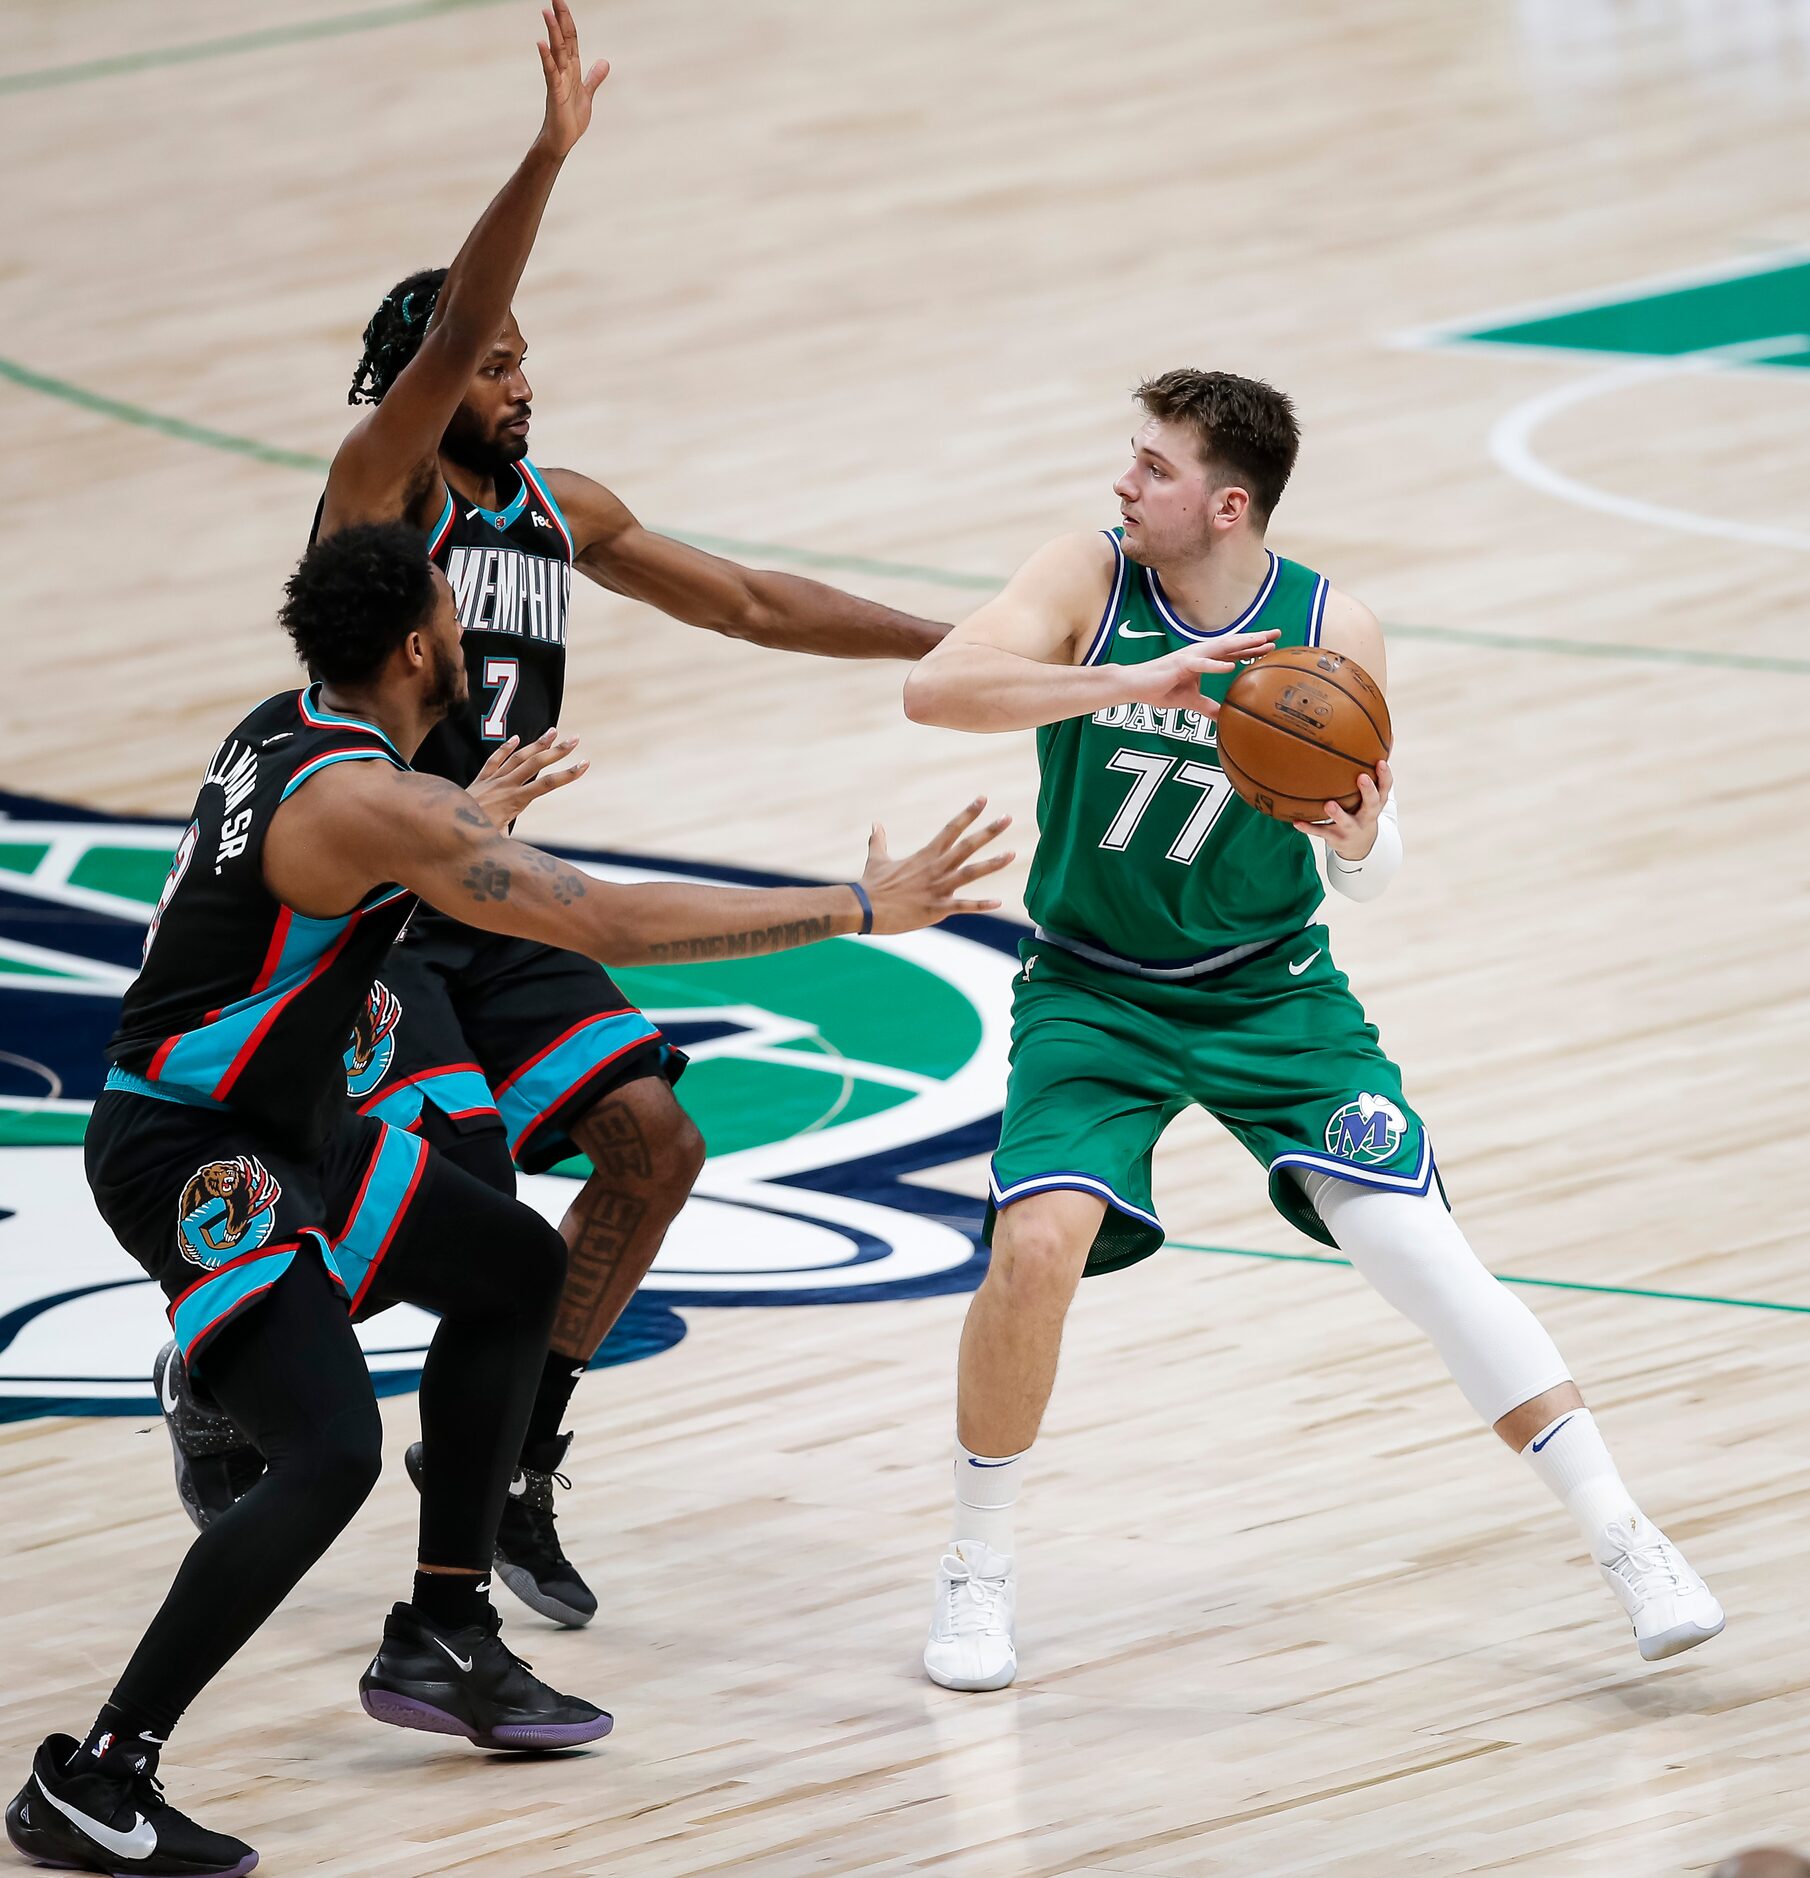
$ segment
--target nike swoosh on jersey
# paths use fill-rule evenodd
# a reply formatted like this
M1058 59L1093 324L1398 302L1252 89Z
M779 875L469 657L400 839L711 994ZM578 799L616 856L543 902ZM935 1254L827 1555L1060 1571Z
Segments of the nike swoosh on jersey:
M122 1832L88 1816L50 1791L38 1777L33 1776L39 1791L52 1806L104 1850L120 1858L146 1860L156 1853L158 1842L155 1828L144 1816L135 1812L133 1829L129 1832Z
M1306 971L1321 954L1322 948L1316 948L1308 957L1298 962L1290 962L1288 968L1290 975L1297 976Z
M1117 630L1120 636L1134 638L1157 637L1168 638L1167 632L1161 629L1133 629L1128 620L1121 623Z
M472 1660L460 1658L443 1640L436 1636L433 1640L462 1672L470 1673L472 1668Z

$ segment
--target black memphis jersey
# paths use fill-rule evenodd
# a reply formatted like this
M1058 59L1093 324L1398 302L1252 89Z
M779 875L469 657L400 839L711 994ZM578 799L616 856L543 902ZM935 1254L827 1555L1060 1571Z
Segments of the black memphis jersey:
M143 966L125 995L120 1023L106 1053L118 1068L169 1091L175 1100L198 1096L256 1117L296 1151L314 1151L346 1111L344 1049L383 959L417 903L400 885L378 886L344 916L308 919L277 900L262 878L262 848L275 808L311 777L333 764L372 760L409 767L375 725L328 711L315 687L267 699L239 724L213 755L147 933Z
M428 536L428 553L446 574L453 589L463 634L470 697L431 732L414 759L416 767L468 785L498 744L513 734L528 744L557 723L563 696L573 549L568 525L551 495L544 474L525 459L516 466L518 485L513 498L501 511L478 508L449 489L447 505Z
M427 535L427 553L449 578L461 623L469 698L431 731L414 757L413 767L468 786L498 744L512 735L530 743L556 724L562 703L573 547L569 527L540 470L525 458L514 469L517 486L510 502L500 510L485 509L462 498L447 485L443 507ZM309 540L316 540L324 507L323 495Z

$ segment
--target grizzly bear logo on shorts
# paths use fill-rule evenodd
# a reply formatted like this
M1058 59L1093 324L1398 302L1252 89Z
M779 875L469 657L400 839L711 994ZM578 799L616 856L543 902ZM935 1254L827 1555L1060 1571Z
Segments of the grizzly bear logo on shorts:
M354 1025L344 1056L348 1093L353 1098L365 1097L380 1087L396 1054L394 1034L401 1015L400 999L381 982L374 982Z
M267 1242L275 1227L275 1207L283 1189L255 1156L243 1155L206 1164L197 1170L185 1184L178 1206L178 1243L184 1259L210 1270Z

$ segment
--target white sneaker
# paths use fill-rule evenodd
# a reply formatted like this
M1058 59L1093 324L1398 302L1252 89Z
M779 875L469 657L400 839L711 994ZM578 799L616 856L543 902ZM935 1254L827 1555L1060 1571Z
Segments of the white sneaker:
M1009 1686L1016 1676L1014 1629L1016 1596L1014 1560L973 1539L953 1542L939 1563L931 1625L924 1651L924 1665L930 1680L946 1688L963 1691L993 1690Z
M1641 1656L1649 1662L1671 1657L1704 1642L1721 1632L1726 1622L1722 1607L1670 1540L1642 1515L1633 1514L1627 1520L1612 1522L1605 1531L1605 1553L1597 1556L1599 1568L1631 1619Z

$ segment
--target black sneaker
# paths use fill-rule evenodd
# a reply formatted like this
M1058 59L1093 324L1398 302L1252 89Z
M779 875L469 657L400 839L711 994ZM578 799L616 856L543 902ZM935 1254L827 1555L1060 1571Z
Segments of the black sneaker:
M173 1340L162 1347L154 1362L152 1378L172 1447L179 1501L194 1525L201 1530L236 1502L265 1472L266 1461L221 1408L196 1395L179 1349Z
M32 1863L64 1869L147 1878L241 1878L258 1864L258 1853L240 1840L205 1830L165 1802L151 1755L133 1756L117 1745L89 1766L69 1767L81 1744L68 1735L55 1734L43 1741L34 1758L31 1777L6 1809L6 1832L15 1850Z
M522 1465L513 1478L501 1517L494 1557L494 1572L528 1608L564 1627L577 1628L590 1624L599 1606L596 1597L560 1546L553 1503L554 1484L570 1491L571 1481L558 1471L573 1438L569 1432L522 1453ZM422 1484L423 1446L417 1441L406 1450L405 1465L418 1490Z
M481 1747L497 1749L553 1749L577 1746L610 1734L614 1718L588 1702L553 1691L500 1641L500 1621L492 1611L488 1623L440 1633L407 1604L396 1604L386 1620L383 1641L360 1683L361 1706L374 1719L401 1727L464 1737Z

